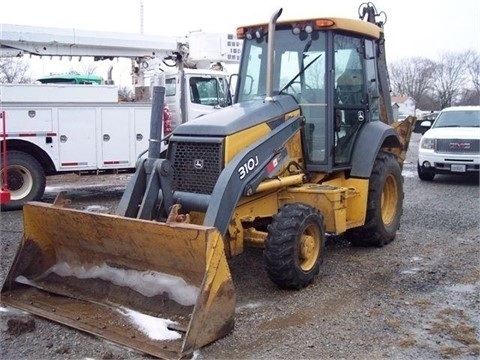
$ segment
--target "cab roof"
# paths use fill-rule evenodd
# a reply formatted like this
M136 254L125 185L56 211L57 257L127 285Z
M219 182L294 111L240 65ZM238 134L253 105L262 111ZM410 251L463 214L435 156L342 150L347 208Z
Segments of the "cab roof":
M311 23L316 30L338 30L351 32L377 39L380 37L383 32L382 28L372 23L358 19L331 17L322 17L318 18L299 19L280 21L276 22L276 28L300 26L304 26ZM259 24L254 24L246 26L237 27L237 37L242 38L242 33L245 34L247 29L256 29L261 28L266 32L268 29L268 23L263 23ZM324 24L330 21L333 24L329 26L320 26L316 24Z

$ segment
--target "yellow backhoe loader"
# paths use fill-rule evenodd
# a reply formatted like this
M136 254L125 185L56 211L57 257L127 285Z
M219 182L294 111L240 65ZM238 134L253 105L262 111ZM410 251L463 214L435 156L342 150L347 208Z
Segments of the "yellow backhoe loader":
M316 279L323 260L326 234L344 234L353 245L380 247L394 240L401 219L403 198L402 167L415 119L411 117L398 124L393 119L385 56L383 22L372 3L359 6L359 19L320 17L279 22L282 8L275 12L268 23L239 27L237 34L244 44L233 105L178 126L167 139L159 139L157 129L163 103L164 87L155 87L153 95L151 140L147 158L140 159L115 214L91 213L68 208L60 197L52 204L33 202L24 205L24 233L21 244L2 288L1 304L19 308L161 358L191 357L193 351L230 333L234 329L235 291L227 260L242 253L247 246L263 247L266 273L275 284L284 289L302 289ZM167 153L160 153L160 141L168 141Z

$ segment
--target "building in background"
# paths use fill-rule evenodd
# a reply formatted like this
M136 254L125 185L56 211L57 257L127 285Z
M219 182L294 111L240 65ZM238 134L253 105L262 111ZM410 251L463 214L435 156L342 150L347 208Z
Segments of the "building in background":
M391 99L393 109L394 109L394 120L400 120L404 119L408 116L416 116L416 103L414 99L410 97L406 96L398 96L400 97L393 96Z

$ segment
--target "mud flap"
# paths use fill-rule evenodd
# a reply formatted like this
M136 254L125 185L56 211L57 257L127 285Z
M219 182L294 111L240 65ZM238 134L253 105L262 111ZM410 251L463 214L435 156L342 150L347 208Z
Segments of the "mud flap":
M175 359L190 355L195 350L228 334L234 327L235 292L224 250L223 238L216 228L182 223L161 223L106 214L92 213L32 202L23 206L24 226L23 239L1 291L1 302L123 345L160 358Z

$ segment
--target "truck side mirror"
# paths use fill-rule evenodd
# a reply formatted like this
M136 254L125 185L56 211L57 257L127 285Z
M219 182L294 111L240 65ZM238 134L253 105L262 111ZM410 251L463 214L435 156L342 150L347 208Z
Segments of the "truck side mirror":
M431 121L427 120L426 121L422 121L420 125L421 127L430 128L432 125Z

